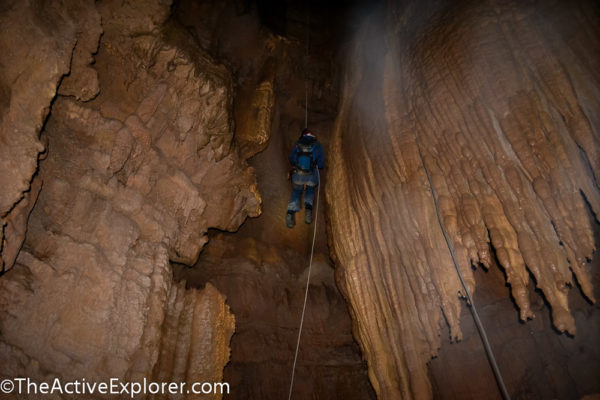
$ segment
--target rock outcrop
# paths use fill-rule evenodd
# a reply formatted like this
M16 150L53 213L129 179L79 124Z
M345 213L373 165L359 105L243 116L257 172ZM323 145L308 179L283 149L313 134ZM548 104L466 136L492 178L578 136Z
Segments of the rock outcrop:
M194 268L175 266L175 276L195 286L213 286L227 296L228 303L236 317L236 332L232 342L232 360L225 370L225 379L233 387L229 399L274 399L287 398L308 270L305 256L281 245L264 243L249 237L241 239L236 235L218 234L212 237ZM351 333L351 322L345 301L336 288L333 269L324 254L316 254L312 269L310 291L295 377L293 398L362 399L374 399L374 393L368 382L365 366Z
M353 309L355 333L368 359L371 380L380 399L431 398L432 392L425 365L440 347L440 323L448 322L451 338L461 338L459 296L464 294L440 228L424 167L431 175L443 221L470 291L475 289L473 266L489 267L495 256L503 269L523 321L533 317L528 286L531 277L551 307L553 323L558 330L576 333L567 298L568 289L578 283L584 296L594 301L588 261L595 250L588 205L597 217L600 210L600 178L599 59L598 8L593 2L503 3L465 1L451 4L431 1L403 5L387 2L363 24L349 53L341 105L330 150L331 163L327 189L333 249L339 265L338 280Z
M31 62L31 70L16 78L22 87L12 85L9 112L3 114L3 134L10 146L2 146L2 178L7 180L1 207L8 245L3 246L13 259L16 247L9 240L23 238L28 213L40 192L29 222L26 241L13 269L0 278L0 377L26 376L42 382L53 377L102 381L114 378L136 381L145 378L219 382L229 357L229 341L234 329L234 319L217 289L186 290L182 284L173 284L170 261L195 264L210 227L233 231L248 217L260 214L260 202L254 174L232 144L232 92L229 71L212 60L183 29L168 21L171 5L163 0L123 3L119 1L91 2L47 6L55 14L43 14L39 3L15 2L13 13L20 12L15 31L30 23L31 34L21 30L15 37L25 37L24 43L39 41L42 57L26 46L32 55L14 54L14 62ZM36 138L51 107L43 132L48 157L39 164L38 176L27 189L38 166L37 156L44 148ZM56 34L52 34L52 15L65 21ZM15 81L3 65L3 82Z
M32 185L33 177L38 167L38 157L46 150L40 139L40 132L49 113L51 104L61 80L71 71L71 65L84 65L92 53L96 51L101 32L100 17L93 5L93 1L71 1L44 3L9 1L3 4L0 14L0 23L2 30L0 37L0 50L2 57L0 70L0 182L0 273L10 269L22 244L28 216L39 191L39 183ZM92 89L88 96L97 95L97 81L95 73L86 75L86 85Z

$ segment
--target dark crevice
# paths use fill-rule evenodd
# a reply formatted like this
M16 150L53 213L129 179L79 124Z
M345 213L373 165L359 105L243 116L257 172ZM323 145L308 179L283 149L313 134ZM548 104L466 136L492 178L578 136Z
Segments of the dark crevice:
M598 178L595 174L591 163L585 150L579 143L575 142L579 151L580 156L583 161L583 165L586 171L592 178L592 180L595 186L595 188L600 190L600 183Z

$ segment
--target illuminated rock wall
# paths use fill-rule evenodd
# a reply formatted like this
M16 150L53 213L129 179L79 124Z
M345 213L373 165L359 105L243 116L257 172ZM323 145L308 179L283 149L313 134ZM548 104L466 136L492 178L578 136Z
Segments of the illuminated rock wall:
M160 379L193 382L219 382L229 357L229 343L235 323L223 296L213 287L186 291L184 283L174 285L170 261L194 264L205 241L208 228L235 229L248 217L261 213L255 175L232 144L231 78L229 72L200 50L186 31L167 21L170 11L168 2L150 1L122 4L118 1L79 4L94 24L70 14L69 35L50 36L64 52L47 49L52 57L39 70L63 68L40 78L33 71L25 83L48 86L43 93L21 93L13 86L8 116L15 109L22 113L3 121L3 137L11 138L13 124L35 122L41 130L40 110L52 110L41 135L47 143L47 158L40 162L36 180L44 183L29 221L26 239L13 268L0 278L0 377L26 376L38 381L56 378L104 381L114 377L127 380ZM26 169L3 168L3 179L22 172L28 181L37 167L37 153L44 147L33 142L34 153L21 160ZM34 31L53 28L39 4L23 4L22 14L31 16ZM22 239L30 208L23 207L14 230ZM1 150L19 157L22 149L11 142ZM96 35L86 42L70 30L92 32ZM11 197L15 202L26 186L16 186ZM87 65L101 40L92 71ZM34 110L29 110L30 102L44 103ZM80 10L72 4L63 4L67 10ZM29 127L28 136L35 138L35 127ZM14 61L28 62L21 53ZM36 195L40 184L33 184L32 192ZM25 43L39 38L24 36ZM57 91L57 81L67 73ZM21 15L19 23L30 21ZM7 47L10 38L2 37Z
M27 219L39 192L40 182L33 179L38 166L38 158L46 150L39 136L50 109L51 100L55 97L58 85L63 81L67 83L74 80L63 77L73 69L86 79L85 86L80 87L90 95L97 95L98 88L97 75L87 67L92 53L96 51L102 30L99 14L93 6L93 1L66 1L62 4L56 3L10 1L3 3L0 18L2 29L0 37L0 49L2 56L0 67L0 188L0 273L9 270L14 262L25 236ZM62 21L58 25L53 21Z
M388 1L364 22L348 52L341 105L330 150L330 169L327 188L333 249L339 265L338 281L351 305L356 335L369 362L371 381L381 399L428 398L432 396L426 364L440 346L440 324L449 324L451 337L461 338L459 294L463 292L441 231L419 150L419 146L439 199L440 211L464 277L472 292L476 289L471 265L489 267L495 257L502 267L523 320L532 317L527 284L533 278L552 309L553 325L559 330L575 334L576 329L566 297L576 280L587 299L594 301L588 262L594 252L594 238L587 208L600 213L600 193L597 180L600 175L600 96L598 8L591 2L570 3L464 2L448 4L432 1L403 6Z

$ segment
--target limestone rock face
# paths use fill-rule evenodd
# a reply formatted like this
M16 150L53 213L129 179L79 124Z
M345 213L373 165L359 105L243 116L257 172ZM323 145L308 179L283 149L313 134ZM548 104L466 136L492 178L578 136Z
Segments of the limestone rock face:
M380 399L430 398L432 394L425 364L440 347L440 323L448 322L451 338L461 338L459 294L464 294L436 217L436 212L424 167L428 169L438 198L441 216L470 291L476 289L471 265L489 267L494 255L503 269L522 320L533 317L528 286L531 276L551 307L553 324L560 331L576 332L566 295L577 280L583 295L594 302L588 262L594 252L594 238L587 210L588 205L597 216L600 211L600 155L599 37L596 5L591 2L567 3L537 3L507 2L492 4L466 1L450 5L432 1L403 6L388 1L363 24L349 53L341 107L330 149L330 170L327 189L333 250L340 266L338 279L352 307L357 336L369 362L371 380Z
M28 218L39 194L41 187L41 179L37 176L32 182L28 191L23 194L23 198L6 214L3 224L3 238L2 255L1 262L5 272L13 266L25 238Z
M224 302L225 298L215 287L209 284L202 290L186 290L184 282L180 282L171 290L162 334L159 359L154 369L154 382L184 382L215 383L223 382L223 367L229 360L230 353L229 348L230 340L235 328L235 320L228 307ZM202 395L203 397L213 399L221 399L220 393ZM163 395L155 395L155 399L163 399ZM202 334L189 334L195 331ZM196 398L192 394L189 398Z
M70 75L60 87L42 136L48 142L47 158L40 163L38 177L20 206L14 208L6 232L23 237L23 215L28 213L39 190L38 178L43 185L28 225L27 240L12 270L0 278L0 376L27 376L40 381L56 376L66 379L108 380L112 377L130 380L152 378L219 382L229 355L229 342L235 323L222 295L213 288L186 291L183 284L173 285L170 261L193 264L206 240L205 235L210 226L224 230L236 230L246 217L260 214L260 202L254 174L232 145L231 84L228 70L212 61L181 28L167 22L170 2L158 1L127 2L113 1L86 4L93 18L79 22L102 21L104 34L93 67L89 67L91 54L95 53L101 27L95 26L77 41L61 37L60 43L81 60L73 61ZM33 166L21 175L20 167L8 168L30 182L41 146L30 139ZM46 108L54 96L60 73L38 78L48 92ZM14 185L13 203L3 197L3 209L10 208L27 186ZM13 117L16 124L31 120L36 112L18 108L22 115Z
M256 87L246 88L238 93L243 94L238 101L236 107L237 135L236 139L243 151L243 155L246 159L265 149L270 138L274 99L274 75L262 81Z
M0 38L0 51L2 58L0 65L0 188L0 272L10 269L23 240L28 214L35 201L39 188L31 188L31 182L38 165L38 155L44 151L44 146L38 138L60 81L70 70L70 63L82 65L97 46L101 31L99 16L91 1L67 0L59 2L4 1L0 13L0 24L2 31ZM97 80L92 73L86 77L85 87L89 97L97 94ZM79 51L74 51L75 43L86 43L76 47Z
M232 350L231 362L225 369L225 380L233 386L229 399L279 399L287 397L291 378L291 371L305 291L308 268L306 257L276 244L262 242L250 237L241 240L237 235L216 234L212 236L195 267L174 266L176 278L183 278L190 284L214 286L227 296L228 303L236 316L236 332L231 344ZM351 334L351 323L346 304L335 288L334 271L325 255L316 253L312 268L310 288L294 383L293 398L304 399L314 398L333 399L374 399L374 394L366 376L366 369Z

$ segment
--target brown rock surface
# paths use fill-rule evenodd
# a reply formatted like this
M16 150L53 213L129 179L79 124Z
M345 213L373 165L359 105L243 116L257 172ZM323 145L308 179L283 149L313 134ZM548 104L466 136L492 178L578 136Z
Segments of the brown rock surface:
M271 135L274 101L274 81L275 77L274 62L272 59L265 64L262 79L258 84L249 83L238 89L235 103L236 123L236 142L240 144L241 153L243 158L248 158L262 151L266 148Z
M571 290L568 297L569 306L578 329L575 337L559 333L552 327L551 313L539 291L534 290L534 283L530 282L528 289L531 307L537 317L526 323L517 323L516 306L510 298L510 287L504 284L505 278L501 268L493 264L487 272L479 271L475 273L477 287L475 301L481 319L488 333L489 339L502 374L513 400L538 399L580 399L589 394L599 392L600 386L597 378L600 370L600 347L597 339L600 335L600 310L597 304L593 309L578 291ZM447 328L442 329L442 344L437 357L428 363L434 398L442 400L457 400L502 399L473 321L469 312L463 304L464 311L461 315L460 324L464 339L459 343L450 343ZM594 286L600 285L600 260L596 259L592 262ZM596 224L596 232L600 234L600 225Z
M219 383L224 382L223 369L230 359L230 352L229 343L235 328L235 320L225 302L225 297L213 286L209 284L202 290L186 290L184 282L174 285L170 293L161 339L159 358L154 368L153 381L158 382ZM221 399L220 392L202 396L205 398L214 399ZM155 395L155 399L163 399L164 395ZM192 394L186 398L198 398ZM230 392L230 387L225 393Z
M308 258L314 225L303 224L301 214L294 230L285 226L285 212L291 188L286 176L289 166L288 153L304 125L305 83L309 85L309 124L325 147L337 107L338 87L336 60L331 56L336 23L343 23L343 10L324 2L313 4L312 15L310 60L306 60L305 33L305 3L259 2L242 11L234 6L234 2L189 0L176 3L176 16L207 45L215 56L231 65L237 82L235 99L236 141L248 155L260 151L248 161L256 170L259 190L263 199L263 212L260 217L247 220L235 234L210 233L210 239L194 268L176 267L176 276L186 279L188 286L201 288L208 281L225 294L236 317L236 332L231 341L232 357L224 372L233 389L227 399L251 399L272 400L287 398L304 294ZM352 336L350 318L347 307L333 280L333 270L327 257L326 216L322 191L316 246L318 260L314 266L309 294L305 324L297 362L293 399L366 400L376 398L367 378L366 365ZM278 31L272 24L288 23L288 32ZM280 15L263 15L281 11L287 11Z
M104 380L115 377L132 381L147 378L219 382L229 355L229 342L235 324L224 298L215 288L185 291L181 284L173 284L170 260L194 264L205 241L208 228L236 229L247 216L257 216L261 208L253 170L241 159L232 143L231 83L228 70L214 63L181 28L165 22L169 14L169 2L151 1L127 3L107 1L87 4L95 22L100 21L95 9L96 4L104 25L104 35L92 70L88 65L96 42L87 35L78 41L74 51L84 60L73 64L72 72L54 103L43 134L48 143L48 157L39 165L39 178L44 184L29 222L26 242L13 270L0 278L0 377L27 376L40 382L51 378ZM23 228L13 228L28 212L37 192L34 185L29 196L12 210L8 233L23 237ZM48 86L47 108L57 88L52 75L35 84ZM30 120L35 111L19 110L24 114L14 117L16 123ZM60 37L60 43L73 51L76 40ZM96 98L94 78L97 70L100 92ZM38 152L44 148L38 145L32 166L35 171ZM99 35L100 28L87 31Z
M196 287L213 285L226 296L232 311L236 316L236 332L232 341L232 361L225 370L225 380L231 384L232 390L226 399L276 399L287 398L308 269L306 257L290 249L249 238L239 239L236 235L218 234L213 236L194 268L175 266L175 275ZM333 268L324 254L316 254L312 269L306 316L296 370L293 399L321 398L326 399L373 399L373 392L368 382L365 366L351 333L351 321L347 311L347 306L335 285Z
M97 45L101 30L99 16L93 5L93 1L74 1L32 3L24 1L3 1L0 14L0 24L2 31L0 38L0 121L0 210L0 272L10 269L23 240L28 212L35 201L36 189L31 187L32 178L37 169L39 154L45 150L39 139L39 134L48 115L51 103L61 79L71 71L70 64L81 64L86 49L73 52L77 42L87 43L87 50ZM89 87L98 86L94 76L87 76Z
M533 317L528 285L531 275L551 308L553 325L559 330L575 333L575 323L566 297L575 276L584 296L594 301L589 262L595 245L586 201L597 216L600 209L600 193L597 180L600 171L598 109L599 97L597 5L591 2L567 3L477 2L467 1L449 5L431 1L402 6L389 1L364 23L349 54L341 107L330 148L330 173L327 190L334 252L340 266L338 279L353 309L356 334L369 362L371 380L380 399L432 398L432 391L425 364L440 347L440 323L448 322L451 338L461 338L459 293L463 292L440 229L417 144L421 149L439 199L441 215L470 290L476 287L471 265L489 267L493 256L498 258L523 320Z
M305 8L293 2L118 0L45 1L5 1L0 7L0 264L0 378L26 376L42 382L54 378L105 381L113 377L129 380L231 382L231 398L276 399L286 396L303 296L312 224L285 229L287 151L303 126L305 78L309 88L309 124L327 148L328 164L322 182L327 184L328 215L320 208L320 224L306 323L298 363L294 398L367 399L375 397L351 329L365 352L370 380L379 398L493 399L497 393L476 333L459 297L463 292L439 226L424 166L431 173L442 217L466 281L475 298L513 398L588 398L599 392L598 305L592 306L599 281L593 229L600 209L600 75L598 5L588 0L574 2L464 1L382 2L364 22L348 49L340 95L334 50L347 12L326 2L312 13L310 57L304 59ZM259 188L266 200L265 215L243 225L235 235L211 232L211 244L200 254L212 228L235 231L247 217L260 214ZM328 238L337 264L337 282L350 305L351 320L326 257ZM173 282L171 261L197 267L176 266L179 282Z

